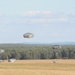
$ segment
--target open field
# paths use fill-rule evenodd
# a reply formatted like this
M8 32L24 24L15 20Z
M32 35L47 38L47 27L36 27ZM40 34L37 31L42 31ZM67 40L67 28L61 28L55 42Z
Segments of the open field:
M55 63L52 62L56 60L17 60L17 61L12 63L10 62L5 61L0 63L0 75L74 75L75 73L75 60L67 60L69 59L65 60L67 59L63 60L59 59L55 61L57 62Z

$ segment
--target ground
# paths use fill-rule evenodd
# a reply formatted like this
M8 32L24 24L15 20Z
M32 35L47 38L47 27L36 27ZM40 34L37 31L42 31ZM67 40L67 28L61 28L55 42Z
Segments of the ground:
M55 59L53 60L16 60L18 61L11 63L13 62L9 62L5 61L0 63L0 75L74 75L75 73L75 60L71 60L65 59L66 60L56 59L58 60Z

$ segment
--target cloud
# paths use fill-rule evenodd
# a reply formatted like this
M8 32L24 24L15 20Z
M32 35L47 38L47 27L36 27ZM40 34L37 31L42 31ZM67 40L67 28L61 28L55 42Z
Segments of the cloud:
M59 13L58 15L58 13L54 13L50 11L29 11L27 12L26 12L22 14L14 16L9 16L11 17L5 16L3 15L5 14L0 13L0 17L1 15L0 20L0 24L4 23L5 25L5 23L8 24L8 23L13 24L37 24L35 23L40 24L42 23L43 24L58 23L67 23L68 22L68 18L66 16L62 16L64 15Z
M0 17L5 16L4 14L0 12Z
M5 14L0 12L0 25L8 24L10 20L10 18L6 15Z
M58 33L52 33L51 36L62 36Z
M22 18L18 19L15 19L13 22L17 24L28 24L26 23L31 24L43 24L56 23L64 23L65 22L66 23L68 21L67 18Z
M73 14L70 14L70 16L75 17L75 13L71 13Z
M9 19L3 19L1 20L0 18L0 25L7 24L11 23L10 22Z
M44 17L48 16L51 16L52 14L52 12L48 11L29 11L27 12L26 12L20 15L22 17L28 17L41 16L46 16Z
M1 14L0 12L0 16L3 16L2 12Z
M67 18L33 18L28 21L31 23L50 23L63 22L67 22L68 21Z
M0 25L9 24L10 22L10 18L3 14L0 14Z
M25 22L32 23L55 23L64 22L68 22L68 18L60 14L55 14L49 11L28 11L30 12L26 12L18 16L23 20L23 18ZM23 22L23 21L22 20L22 22Z

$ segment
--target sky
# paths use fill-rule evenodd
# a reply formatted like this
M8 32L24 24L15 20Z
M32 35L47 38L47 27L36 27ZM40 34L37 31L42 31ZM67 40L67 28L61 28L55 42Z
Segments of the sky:
M22 43L26 42L31 43L29 42L38 43L46 43L63 42L75 42L75 0L0 0L0 43ZM33 33L34 35L34 37L29 39L28 38L24 38L23 35L24 34L28 32Z

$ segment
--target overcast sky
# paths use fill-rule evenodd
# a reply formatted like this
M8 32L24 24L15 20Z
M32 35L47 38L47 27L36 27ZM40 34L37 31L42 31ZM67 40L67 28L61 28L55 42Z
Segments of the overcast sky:
M14 43L31 42L40 42L45 43L62 42L75 42L75 0L0 0L0 43ZM29 39L23 38L23 34L29 32L30 32L34 34L34 38Z

